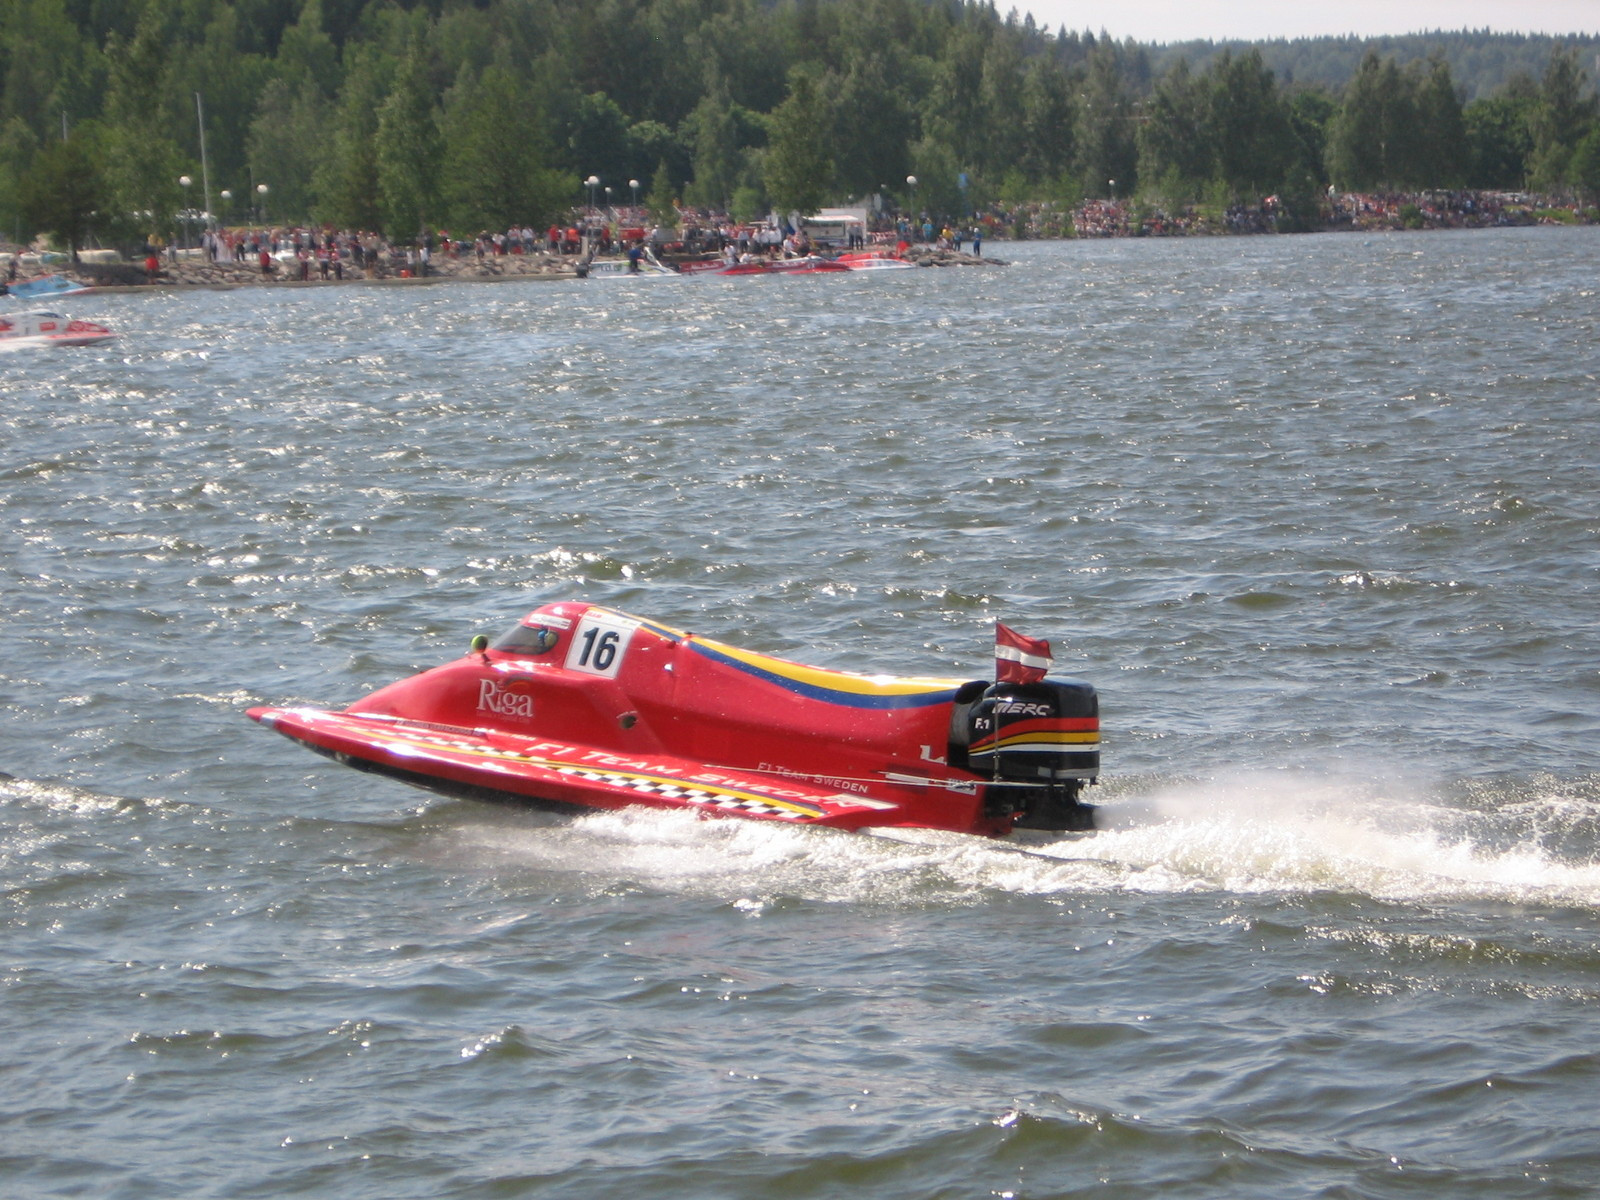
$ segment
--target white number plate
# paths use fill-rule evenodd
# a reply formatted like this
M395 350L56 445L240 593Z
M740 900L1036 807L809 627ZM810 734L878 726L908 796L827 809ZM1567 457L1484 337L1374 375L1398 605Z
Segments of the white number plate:
M571 637L565 664L566 669L611 678L617 676L636 625L612 615L589 612L582 617Z

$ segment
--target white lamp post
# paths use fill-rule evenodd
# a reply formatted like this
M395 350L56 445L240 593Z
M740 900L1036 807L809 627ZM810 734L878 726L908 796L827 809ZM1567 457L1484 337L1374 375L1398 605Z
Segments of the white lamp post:
M178 181L183 189L183 209L180 213L180 227L182 231L180 238L180 248L187 248L187 226L189 218L189 195L188 190L192 184L192 178L186 175L181 175Z

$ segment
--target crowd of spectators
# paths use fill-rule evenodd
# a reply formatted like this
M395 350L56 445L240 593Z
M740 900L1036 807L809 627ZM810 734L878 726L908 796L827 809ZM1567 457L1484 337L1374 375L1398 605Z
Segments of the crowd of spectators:
M1412 228L1476 228L1555 221L1582 223L1600 220L1600 213L1571 203L1524 194L1458 190L1411 193L1330 193L1317 199L1316 212L1293 212L1280 196L1269 196L1254 204L1234 203L1220 209L1198 205L1164 206L1125 200L1089 199L1066 211L1046 203L1009 208L997 207L983 217L985 223L1003 234L1024 237L1073 237L1173 236L1270 233L1288 230L1378 230Z
M1562 206L1524 194L1449 190L1409 194L1390 193L1335 195L1329 197L1330 226L1363 229L1393 228L1397 224L1435 228L1479 228L1491 226L1529 224L1548 217ZM1584 213L1580 207L1567 205L1575 220L1585 220Z
M1277 195L1254 204L1162 206L1122 199L1090 199L1067 209L1047 202L1014 207L994 206L961 222L936 222L929 214L872 214L861 235L852 235L851 244L818 249L857 249L857 240L909 247L918 243L959 252L970 242L977 254L984 238L1242 235L1306 229L1371 231L1407 228L1474 228L1558 220L1580 222L1600 220L1600 212L1525 194L1457 190L1414 193L1340 193L1330 189L1308 214L1306 199L1295 212ZM680 208L675 225L657 224L643 208L578 209L541 231L526 225L462 236L443 229L422 231L413 241L391 243L374 232L289 226L210 230L202 234L201 251L210 262L244 265L278 279L344 279L348 268L357 276L427 276L440 258L488 260L510 256L607 256L646 246L658 253L751 255L792 253L798 231L765 223L739 223L722 213ZM155 278L163 247L148 248L145 266Z

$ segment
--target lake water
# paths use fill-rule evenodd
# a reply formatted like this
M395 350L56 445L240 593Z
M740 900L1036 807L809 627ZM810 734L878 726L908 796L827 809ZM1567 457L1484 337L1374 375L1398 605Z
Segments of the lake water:
M1010 267L781 278L634 280L80 296L59 305L124 333L108 348L6 354L0 500L0 853L4 938L0 974L0 1195L23 1198L951 1198L1592 1197L1600 1158L1600 229L1444 234L989 245ZM1101 689L1105 831L1024 854L970 838L882 839L645 813L566 819L440 799L328 764L243 718L252 703L344 704L558 598L582 598L818 666L980 677L990 669L994 619L1053 642L1058 666Z

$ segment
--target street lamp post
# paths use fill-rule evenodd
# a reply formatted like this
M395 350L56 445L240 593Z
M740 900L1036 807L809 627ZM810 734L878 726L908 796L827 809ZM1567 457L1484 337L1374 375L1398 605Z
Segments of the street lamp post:
M1116 179L1108 179L1108 187L1110 191L1110 200L1114 203L1116 199Z
M909 216L914 226L913 238L917 238L916 230L921 228L917 218L915 192L918 181L916 175L907 175L906 180L909 193Z
M629 187L631 188L633 196L633 206L636 210L639 207L638 194L640 183L636 177L629 180Z
M596 192L601 180L598 176L593 174L585 181L589 190L589 206L592 211L596 206Z
M269 190L267 183L261 183L256 186L256 190L258 197L259 214L258 219L260 223L265 224L267 208L267 197Z
M178 181L183 189L183 208L179 215L181 232L180 237L180 249L187 249L187 228L189 217L189 189L193 182L190 176L182 175Z
M232 196L231 190L227 189L222 189L219 194L219 198L221 202L220 223L226 225L230 215Z
M609 213L612 208L612 200L613 188L609 185L604 188L607 203L606 207Z

